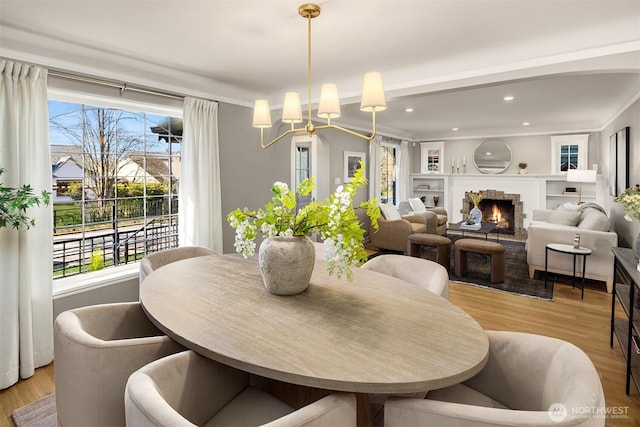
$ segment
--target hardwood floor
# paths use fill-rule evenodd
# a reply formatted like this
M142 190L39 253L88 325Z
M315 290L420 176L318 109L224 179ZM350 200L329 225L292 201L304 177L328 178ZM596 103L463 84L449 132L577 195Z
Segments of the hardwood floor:
M584 350L589 356L598 370L604 389L607 407L615 409L623 417L607 419L606 426L640 426L640 398L632 382L631 396L625 395L625 363L620 347L614 338L614 348L609 348L609 329L611 294L586 288L584 301L580 299L580 289L565 285L556 285L554 301L545 301L454 283L450 283L449 300L464 310L477 320L486 329L520 331L556 337L573 343ZM0 427L13 425L10 416L13 411L54 391L53 378L53 364L36 371L34 376L0 392Z

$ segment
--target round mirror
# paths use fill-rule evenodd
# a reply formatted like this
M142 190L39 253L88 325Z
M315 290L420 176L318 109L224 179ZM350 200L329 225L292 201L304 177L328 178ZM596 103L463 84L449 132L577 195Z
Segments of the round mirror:
M480 172L490 174L498 174L507 170L511 163L512 159L512 153L508 144L502 140L498 139L490 139L481 143L475 150L473 160L476 167Z

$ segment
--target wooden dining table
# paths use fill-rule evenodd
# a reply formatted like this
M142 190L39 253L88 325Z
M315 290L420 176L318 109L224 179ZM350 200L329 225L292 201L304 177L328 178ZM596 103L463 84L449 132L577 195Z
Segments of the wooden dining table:
M196 257L168 264L151 273L141 285L140 297L143 308L151 320L168 335L188 348L209 358L266 379L319 390L355 392L358 397L359 425L371 424L370 413L359 406L367 404L369 395L418 393L459 383L478 373L485 365L488 355L488 337L478 323L466 313L440 296L398 279L365 269L354 268L353 281L340 280L328 274L324 260L317 259L308 289L301 294L290 296L272 295L264 288L257 260L233 254Z

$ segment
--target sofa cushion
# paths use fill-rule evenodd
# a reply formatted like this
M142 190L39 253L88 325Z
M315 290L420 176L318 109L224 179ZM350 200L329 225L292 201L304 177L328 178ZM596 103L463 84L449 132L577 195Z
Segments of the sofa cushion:
M579 211L574 211L561 206L554 210L549 217L548 222L552 224L564 225L571 226L576 226L581 218L581 215Z
M409 198L408 201L410 205L414 212L426 212L426 208L423 202L418 198Z
M587 208L582 212L579 223L577 224L578 228L599 231L609 231L609 220L607 216L603 213L595 209Z
M389 221L398 220L402 219L402 218L398 210L391 204L383 203L379 203L379 207L384 218Z
M437 214L437 222L439 226L442 225L446 224L448 220L448 216L446 215Z

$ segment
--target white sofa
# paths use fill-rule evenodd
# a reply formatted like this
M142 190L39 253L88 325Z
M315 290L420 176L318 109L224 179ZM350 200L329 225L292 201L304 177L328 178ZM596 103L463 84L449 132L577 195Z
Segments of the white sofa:
M614 258L610 248L617 246L618 238L617 233L609 231L609 220L603 209L595 203L586 203L578 205L568 203L553 210L534 210L532 220L527 231L528 235L526 246L530 277L534 278L535 270L545 271L545 248L548 243L560 243L573 244L575 234L580 234L580 246L589 248L594 252L586 258L586 266L585 277L592 279L606 282L608 292L612 292L613 282L613 268ZM573 256L550 252L548 263L548 271L568 275L573 275ZM582 257L578 257L576 264L576 270L578 277L582 271Z

